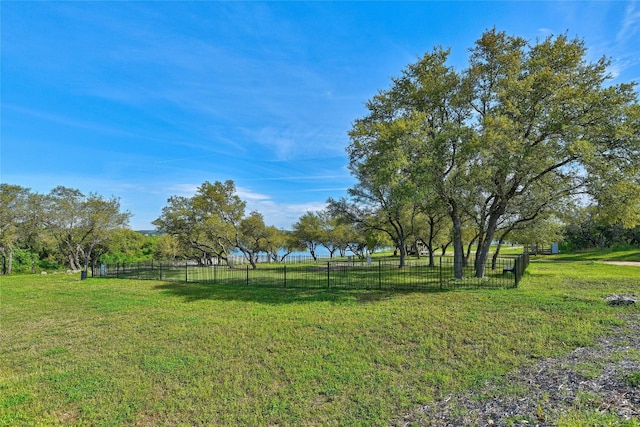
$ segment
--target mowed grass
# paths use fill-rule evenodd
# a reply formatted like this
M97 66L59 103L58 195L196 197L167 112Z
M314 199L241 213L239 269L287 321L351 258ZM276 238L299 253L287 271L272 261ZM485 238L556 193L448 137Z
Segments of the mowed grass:
M114 279L90 279L61 275L0 277L0 425L384 425L411 409L452 392L464 391L540 358L558 355L593 343L598 336L623 323L622 314L640 311L637 307L608 307L602 298L610 293L640 293L640 268L607 265L597 262L533 262L518 289L504 290L473 289L438 292L416 292L228 286Z

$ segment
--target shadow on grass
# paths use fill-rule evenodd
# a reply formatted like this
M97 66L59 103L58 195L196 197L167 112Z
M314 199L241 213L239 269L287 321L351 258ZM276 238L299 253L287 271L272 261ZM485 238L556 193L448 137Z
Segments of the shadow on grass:
M254 302L272 305L326 302L344 305L373 303L416 292L446 292L437 289L429 290L386 290L364 289L324 288L308 288L261 286L223 285L210 283L188 282L163 282L154 288L169 295L183 298L187 302L192 302L204 300Z

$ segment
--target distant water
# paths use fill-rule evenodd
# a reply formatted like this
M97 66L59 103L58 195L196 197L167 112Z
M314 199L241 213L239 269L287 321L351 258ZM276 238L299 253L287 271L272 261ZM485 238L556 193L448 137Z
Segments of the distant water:
M330 257L330 252L324 247L318 247L315 252L317 257ZM306 251L299 251L293 252L288 256L312 256L308 250ZM346 256L354 255L354 253L348 250L345 252ZM279 250L278 253L281 256L285 254L285 251ZM337 250L334 252L334 256L339 256L339 252Z
M317 257L326 258L330 257L330 252L324 247L318 247L315 252ZM311 253L307 250L305 251L295 251L288 254L288 257L311 257ZM287 251L279 250L277 254L281 257L285 255ZM346 251L345 254L347 256L351 256L355 254L350 251ZM340 256L339 252L338 251L334 252L334 257ZM239 251L233 254L237 256L243 255ZM261 255L265 255L263 252Z

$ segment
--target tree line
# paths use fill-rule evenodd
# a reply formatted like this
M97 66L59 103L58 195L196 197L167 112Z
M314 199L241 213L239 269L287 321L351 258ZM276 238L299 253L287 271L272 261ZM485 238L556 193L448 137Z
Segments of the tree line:
M332 256L350 251L360 257L383 247L395 247L402 267L408 254L428 254L431 264L437 251L453 247L455 274L460 279L475 247L474 275L482 278L495 241L494 263L503 241L540 242L568 238L574 246L626 243L637 244L640 219L640 107L635 82L613 84L606 56L589 62L583 41L562 35L533 42L492 29L484 32L471 49L467 67L459 71L448 64L450 51L440 47L426 53L366 103L367 115L354 121L347 150L350 171L357 181L341 199L329 198L326 210L304 213L289 231L266 225L259 211L246 212L246 203L236 194L234 181L203 183L193 197L171 196L154 224L161 235L148 247L147 254L172 259L185 256L204 264L229 262L229 255L240 253L255 267L259 254L267 254L275 263L291 252L307 249L315 259L318 246L326 247ZM123 239L130 214L121 211L118 200L59 186L44 196L15 185L1 184L0 245L4 273L11 270L12 253L16 245L33 253L44 249L76 270L116 254L108 243Z
M319 246L323 246L332 256L350 253L363 257L392 243L374 230L365 230L339 223L329 216L326 211L304 213L289 231L266 225L262 215L256 211L245 213L246 204L236 193L235 184L230 180L225 182L203 183L193 197L171 196L159 217L153 222L159 231L145 235L129 229L128 224L131 214L122 210L116 197L107 198L94 193L86 195L76 189L58 186L45 195L17 185L0 183L0 253L2 274L11 274L15 257L20 261L21 270L35 272L37 268L54 268L65 266L72 270L93 269L100 263L127 263L154 259L171 261L188 259L203 265L225 263L232 268L231 255L242 254L255 269L260 254L266 254L271 262L280 262L294 251L308 251L315 260Z
M36 270L36 259L44 259L54 264L61 263L74 270L86 269L91 261L95 261L98 253L102 251L115 230L127 227L131 213L121 211L119 200L113 197L109 199L94 193L86 195L78 190L62 186L58 186L45 195L33 192L29 189L16 185L1 183L0 188L0 255L2 259L1 274L11 274L14 256L17 249L28 252L32 273Z

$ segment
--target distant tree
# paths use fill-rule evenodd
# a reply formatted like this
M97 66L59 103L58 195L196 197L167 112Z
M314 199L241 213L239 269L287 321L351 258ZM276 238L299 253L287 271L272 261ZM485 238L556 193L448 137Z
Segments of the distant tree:
M99 245L107 240L113 231L127 227L130 213L121 211L119 200L114 198L107 199L99 195L92 193L86 196L76 189L59 186L51 191L44 200L45 214L45 223L48 231L55 239L61 252L65 257L71 269L76 270L88 267L90 261L96 261L92 258L94 249Z
M633 228L626 228L618 223L611 223L603 218L596 205L578 207L569 214L565 220L564 233L564 241L569 249L603 248L617 246L640 246L640 225Z
M258 252L267 252L269 248L267 242L270 231L264 222L262 215L255 210L245 217L246 203L237 195L234 181L228 180L223 183L218 181L213 184L207 181L198 187L196 194L190 198L175 196L168 199L168 205L163 208L162 215L153 222L159 231L174 236L186 250L196 250L204 262L210 262L214 256L232 266L229 256L235 251L240 251L255 269Z
M351 248L353 243L359 241L366 243L359 234L358 231L353 224L348 224L333 220L333 225L329 231L329 240L336 249L341 257L346 256L346 252Z
M626 229L632 229L640 225L640 165L636 165L635 169L631 167L623 167L608 170L600 176L594 177L590 183L594 212L597 217L598 222L604 225L617 226Z
M451 227L449 217L441 202L431 199L432 204L424 209L424 213L415 217L413 227L416 243L420 243L428 250L429 266L435 266L435 254L438 247L450 239L450 235Z
M283 262L292 252L303 251L307 248L304 242L300 241L292 231L280 230L273 226L268 226L268 253L271 259L276 262Z
M394 247L394 243L389 237L387 233L372 229L367 229L361 226L354 224L344 225L346 230L345 235L349 242L346 249L350 250L356 257L363 259L379 250Z
M363 230L362 233L365 239L366 247L366 254L373 254L379 250L386 249L393 247L393 242L386 233L381 232L378 230Z
M268 228L265 223L262 214L256 211L252 211L249 215L241 220L240 225L238 243L238 247L253 267L256 268L257 257L261 253L267 253L270 247L269 240L273 235L273 230Z
M155 259L174 261L179 256L183 255L183 251L178 240L175 236L168 234L161 234L157 239L155 244L154 249L153 255Z
M2 258L2 263L1 274L6 275L11 274L15 247L20 236L20 228L24 221L30 190L20 186L0 183L0 255Z
M100 254L96 253L96 258L99 258L101 262L114 263L118 262L125 263L137 262L152 259L153 253L152 243L155 237L151 236L146 236L136 231L130 229L122 228L114 230L99 248Z
M152 222L157 228L159 232L164 233L176 241L180 247L180 251L186 255L196 254L194 259L205 263L215 255L222 259L226 259L226 254L220 252L221 249L217 246L215 241L209 238L206 232L206 228L205 219L202 214L193 208L191 199L183 196L170 196L167 201L167 205L163 207L160 217ZM164 239L168 245L167 252L162 253L168 258L173 258L174 250L169 246L174 242ZM164 248L164 242L159 245Z
M44 236L46 231L45 226L45 219L43 207L44 206L45 196L37 193L29 193L25 202L22 214L22 221L19 228L19 238L22 246L28 250L30 257L31 274L36 272L36 257L38 250L42 248L44 244Z
M314 212L307 212L301 216L298 221L293 224L292 229L292 235L303 245L308 249L314 260L317 260L317 247L320 245L324 238L323 221L319 213Z
M265 234L265 247L268 258L270 262L280 262L280 252L283 245L286 237L285 233L274 226L267 226Z

